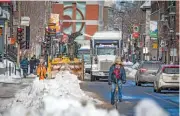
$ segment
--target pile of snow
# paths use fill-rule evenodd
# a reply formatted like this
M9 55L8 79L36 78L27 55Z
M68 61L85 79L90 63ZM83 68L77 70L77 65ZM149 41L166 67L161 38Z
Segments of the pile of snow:
M154 101L150 99L145 99L141 101L140 101L135 108L135 113L136 115L134 116L169 116L169 114L165 111Z
M135 64L131 66L132 65L125 65L124 67L126 72L126 76L130 78L133 78L134 80L137 70L137 69L140 64L138 62L136 63Z
M93 103L87 102L87 104L85 105L82 104L81 101L72 99L59 98L47 96L43 100L43 104L44 104L40 112L39 112L35 110L31 110L27 108L25 108L21 105L14 107L3 115L6 116L100 116L98 115L105 116L119 116L118 112L115 110L108 111L103 109L97 109L94 105Z
M57 74L55 79L45 80L40 80L37 78L35 78L31 86L29 86L18 93L17 93L15 98L12 102L11 100L11 104L8 104L8 106L5 104L1 104L1 105L0 109L4 109L17 106L18 104L22 104L25 108L34 109L39 109L43 107L43 98L47 96L53 96L61 98L67 98L71 99L82 100L86 101L87 100L97 104L101 103L101 102L88 96L80 89L79 82L80 82L75 75L71 74L67 71L63 72L60 72Z
M11 83L18 81L20 80L16 80L21 78L21 76L22 72L20 72L16 70L16 75L15 72L15 63L13 63L13 62L6 59L4 59L3 62L0 62L0 67L2 71L3 69L5 71L4 74L1 74L0 77L0 82L4 82ZM6 71L6 67L7 65L7 70L9 71ZM11 67L11 70L8 68ZM4 71L0 72L2 73Z
M97 109L92 103L88 102L87 103L86 105L83 105L80 101L72 99L57 98L48 96L43 99L43 104L44 104L40 112L39 112L25 108L21 105L14 107L3 115L4 116L100 116L123 116L125 115L120 115L115 109L110 111L103 109ZM140 101L136 107L135 108L135 116L168 116L170 115L166 112L157 104L152 100L150 99L145 99L141 101Z
M4 63L2 62L0 62L0 68L5 68L6 67Z
M124 67L126 72L126 76L129 78L133 78L134 80L137 70L129 67Z

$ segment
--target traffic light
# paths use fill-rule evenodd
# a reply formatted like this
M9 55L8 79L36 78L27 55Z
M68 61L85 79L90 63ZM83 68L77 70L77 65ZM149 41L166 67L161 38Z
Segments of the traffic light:
M24 36L24 29L19 27L17 29L17 40L20 46L20 50L21 49L26 47L26 42L27 41L23 40Z
M24 33L22 32L25 30L19 27L17 29L17 39L19 44L21 40L22 41Z
M49 32L48 34L47 32L45 38L46 44L46 48L49 49L51 45L51 40Z

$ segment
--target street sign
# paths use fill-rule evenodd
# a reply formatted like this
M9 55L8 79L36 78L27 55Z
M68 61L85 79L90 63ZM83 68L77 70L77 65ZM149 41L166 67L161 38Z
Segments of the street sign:
M16 43L16 38L12 37L8 37L8 44L13 45Z
M148 53L148 48L147 47L143 47L143 53L146 54Z
M23 17L21 17L21 25L24 26L29 26L30 18L25 16Z
M157 49L158 48L158 44L157 43L153 43L152 47L153 49Z
M175 48L171 48L170 51L170 56L177 56L177 49Z

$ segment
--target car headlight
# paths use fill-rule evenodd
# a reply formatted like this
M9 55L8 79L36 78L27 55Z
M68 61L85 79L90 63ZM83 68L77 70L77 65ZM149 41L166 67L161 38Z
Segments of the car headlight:
M97 70L99 68L95 67L92 67L93 70Z
M98 69L97 65L93 65L92 68L92 70L98 70Z

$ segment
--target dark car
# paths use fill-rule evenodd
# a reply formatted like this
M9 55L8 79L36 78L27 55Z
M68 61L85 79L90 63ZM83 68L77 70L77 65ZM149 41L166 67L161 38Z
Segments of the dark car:
M135 81L137 86L141 86L142 83L153 83L156 77L157 76L155 76L160 67L161 67L162 63L159 61L142 61L139 66L135 76Z

